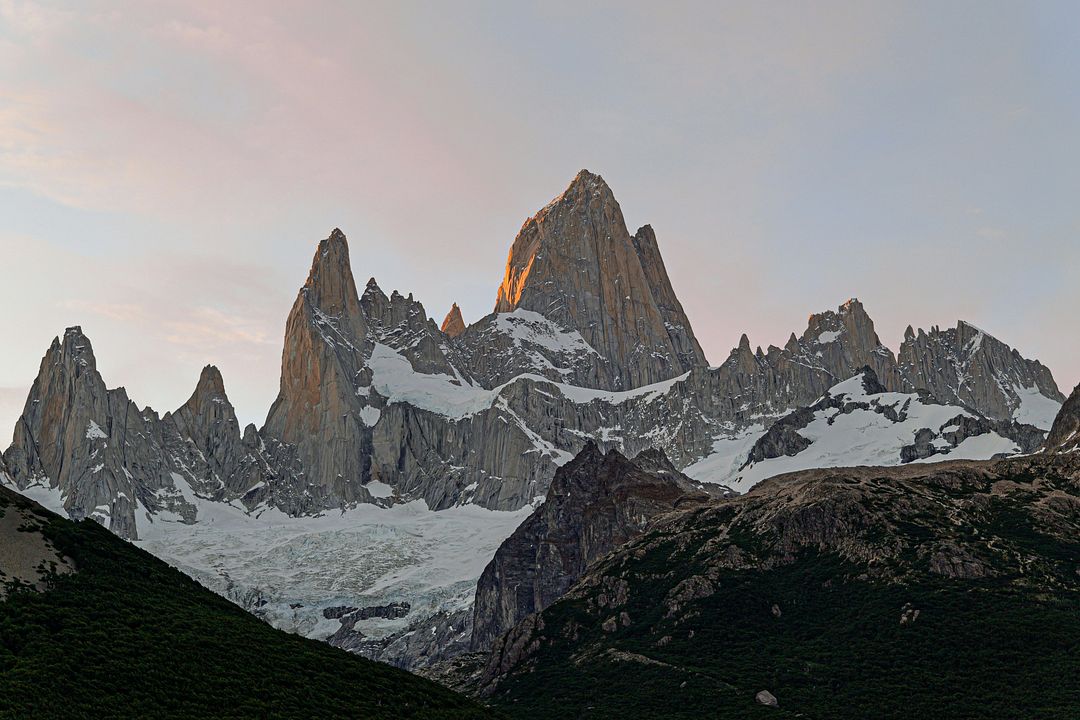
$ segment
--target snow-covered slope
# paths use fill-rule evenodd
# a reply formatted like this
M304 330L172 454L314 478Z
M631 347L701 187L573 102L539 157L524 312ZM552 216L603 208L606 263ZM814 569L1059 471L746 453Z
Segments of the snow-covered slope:
M530 505L513 512L497 512L470 504L435 512L421 500L385 508L366 503L345 511L332 511L316 516L291 517L272 507L250 513L238 504L215 502L197 496L181 477L176 482L186 500L198 508L197 522L185 523L181 517L137 512L139 545L280 629L324 640L340 627L338 620L325 618L324 609L345 606L361 608L407 602L410 611L399 618L372 617L357 622L354 629L376 640L440 612L450 613L471 607L478 577L499 546L534 509ZM20 492L56 513L65 514L59 489L36 484Z
M1000 453L1015 453L1021 449L1016 441L1003 435L1008 425L991 422L962 407L937 403L926 394L889 392L879 385L871 370L834 385L816 404L796 411L777 420L766 431L758 424L731 438L718 439L713 453L683 471L698 481L723 483L742 493L768 477L807 468L861 465L880 466L946 459L986 459Z

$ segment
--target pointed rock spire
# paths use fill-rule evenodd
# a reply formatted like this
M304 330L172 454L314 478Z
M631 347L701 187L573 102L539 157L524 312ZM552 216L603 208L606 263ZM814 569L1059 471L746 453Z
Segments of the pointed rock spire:
M209 467L209 477L203 478L211 488L224 482L236 468L240 460L242 438L234 409L227 397L222 376L216 365L208 365L203 368L194 392L187 402L171 415L180 436L193 442L205 459Z
M445 317L441 326L441 331L452 338L457 337L465 331L466 327L463 321L459 306L454 302L450 310Z
M649 283L651 294L667 330L672 346L679 358L680 365L685 368L707 365L705 355L694 334L683 308L674 291L659 249L655 233L651 225L647 224L638 229L632 239L641 266Z
M335 228L328 237L320 242L316 251L308 278L301 291L313 305L328 315L334 316L351 311L356 307L358 297L350 263L348 243L343 231Z
M371 433L359 418L364 399L357 396L355 383L373 344L369 319L358 296L350 264L347 239L337 228L317 248L309 275L292 308L286 323L279 394L268 413L264 433L296 448L310 484L309 493L315 503L332 493L339 502L354 502L371 459L360 452ZM364 302L377 307L391 304L371 279L365 291Z
M161 487L165 480L160 457L154 453L155 438L159 432L157 416L151 410L140 411L128 398L123 387L108 391L97 369L91 342L78 326L66 329L63 338L55 338L44 357L4 460L17 487L43 483L60 491L69 514L76 519L92 517L124 537L137 538L133 499L137 497L129 465L148 478L146 487Z
M505 275L497 293L496 314L522 309L539 313L568 331L577 331L603 361L593 385L613 389L627 389L673 377L693 367L707 364L671 286L651 227L644 226L634 238L629 234L618 202L602 177L583 169L565 191L523 224L510 250Z

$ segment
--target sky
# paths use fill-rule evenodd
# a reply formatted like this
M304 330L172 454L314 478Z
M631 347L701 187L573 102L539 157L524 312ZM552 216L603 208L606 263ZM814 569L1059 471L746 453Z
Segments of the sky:
M1080 4L1072 2L403 2L0 2L0 437L8 437L51 339L77 323L91 337L104 381L161 412L179 407L192 392L202 365L218 364L241 421L261 424L277 391L285 317L307 273L316 244L337 226L347 234L358 284L374 275L383 289L415 294L438 323L455 300L469 323L492 311L511 242L524 220L558 194L582 167L602 174L619 200L631 231L652 223L676 291L712 364L720 364L745 331L754 345L782 344L810 315L859 296L886 344L897 350L904 328L971 322L1049 366L1066 394L1080 379L1080 281Z

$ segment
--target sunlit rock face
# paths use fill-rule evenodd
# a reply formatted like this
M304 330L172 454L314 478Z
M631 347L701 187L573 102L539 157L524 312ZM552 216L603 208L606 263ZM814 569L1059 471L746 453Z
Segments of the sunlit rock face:
M455 302L451 309L447 314L440 328L443 333L452 338L457 337L465 332L466 327L462 317L460 309Z
M630 389L675 377L695 366L705 365L705 357L672 289L651 228L645 226L635 238L628 233L620 206L603 178L584 170L577 175L566 191L525 222L510 250L505 277L498 290L495 313L510 313L521 310L537 313L567 332L576 332L595 353L589 368L574 368L572 380L584 386L617 390Z

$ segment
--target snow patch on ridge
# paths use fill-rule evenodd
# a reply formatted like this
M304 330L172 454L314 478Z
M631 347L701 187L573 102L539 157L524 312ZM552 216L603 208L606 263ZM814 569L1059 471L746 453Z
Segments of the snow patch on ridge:
M837 330L835 331L824 331L818 336L817 341L820 344L832 343L838 339L842 333L842 330Z
M567 399L574 403L585 404L596 401L617 404L633 399L650 402L666 393L677 383L686 379L689 372L671 379L625 391L607 391L590 389L553 381L540 375L522 374L495 388L489 390L445 374L429 374L416 372L407 358L388 346L380 343L375 345L368 363L373 372L372 387L391 403L407 403L415 407L453 419L461 419L492 408L502 391L513 383L528 380L554 387Z
M1047 431L1052 427L1053 422L1061 408L1061 403L1042 394L1037 386L1028 388L1016 383L1012 388L1019 405L1013 410L1013 419L1021 423L1029 424Z
M576 330L568 331L563 329L543 315L533 311L518 308L508 313L500 313L495 316L493 328L511 337L519 348L525 343L537 345L555 353L574 353L600 355Z
M779 474L815 468L854 466L894 466L901 464L901 449L914 443L916 433L921 429L929 429L940 437L933 442L939 450L950 449L920 461L927 462L961 459L987 459L998 453L1014 453L1020 450L1013 441L992 432L967 438L953 448L941 435L951 427L955 429L954 418L975 416L959 406L924 403L917 394L887 392L872 394L866 392L861 374L832 386L827 395L842 399L844 405L855 403L868 405L868 409L846 407L847 413L832 407L816 412L814 418L797 433L810 441L811 445L794 455L769 458L742 468L756 440L764 434L766 426L758 424L737 435L716 439L712 453L683 470L695 480L726 485L739 492L746 492L761 481ZM883 410L887 409L899 419L893 421Z

